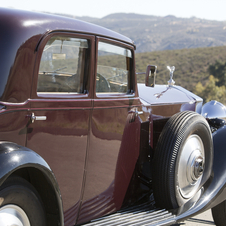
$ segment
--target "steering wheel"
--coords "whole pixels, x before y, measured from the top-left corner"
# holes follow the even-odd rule
[[[96,86],[96,92],[111,92],[111,88],[109,83],[105,77],[99,73],[97,73]]]

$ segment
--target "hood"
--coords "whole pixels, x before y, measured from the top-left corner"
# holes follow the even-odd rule
[[[154,85],[156,86],[154,88],[145,86],[145,84],[138,84],[138,90],[140,98],[144,101],[151,105],[158,105],[182,103],[187,103],[192,104],[196,103],[196,111],[200,113],[201,113],[201,109],[203,100],[198,96],[179,86],[158,85]]]

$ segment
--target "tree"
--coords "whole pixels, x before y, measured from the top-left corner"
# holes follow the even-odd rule
[[[218,79],[218,81],[216,83],[217,86],[221,86],[226,84],[226,62],[224,62],[217,60],[214,64],[210,65],[208,69],[209,74],[214,76],[214,77]]]
[[[211,75],[210,74],[209,79],[205,86],[203,86],[200,82],[196,85],[195,90],[194,92],[199,96],[203,98],[204,102],[208,102],[211,100],[216,100],[224,104],[226,103],[225,85],[219,86],[216,85],[219,84],[219,79],[214,77],[215,76]]]

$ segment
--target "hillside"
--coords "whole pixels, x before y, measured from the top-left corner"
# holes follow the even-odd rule
[[[209,47],[226,45],[226,22],[205,20],[193,17],[194,18],[178,18],[174,16],[158,17],[157,16],[120,13],[112,14],[102,18],[81,17],[71,16],[78,19],[90,22],[95,24],[100,25],[120,33],[131,38],[135,43],[137,47],[137,52],[147,52],[160,50],[181,49],[188,48]],[[68,14],[63,16],[69,16]]]
[[[136,72],[145,72],[148,64],[156,65],[158,67],[157,70],[156,84],[166,84],[169,79],[169,72],[166,67],[169,65],[171,66],[175,66],[174,79],[177,85],[183,86],[185,88],[193,92],[197,83],[200,82],[205,85],[209,78],[209,74],[207,70],[209,66],[213,64],[218,60],[226,62],[226,46],[220,47],[211,47],[191,49],[172,50],[158,51],[142,53],[136,53]],[[144,75],[138,75],[138,82],[144,82]]]

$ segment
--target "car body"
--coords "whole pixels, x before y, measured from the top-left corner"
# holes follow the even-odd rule
[[[14,188],[17,181],[25,187],[35,191],[42,207],[46,225],[62,225],[69,226],[86,223],[104,216],[111,216],[119,211],[123,211],[134,206],[143,211],[141,204],[148,203],[151,212],[158,213],[153,197],[153,157],[160,137],[169,119],[181,112],[196,112],[195,116],[202,114],[212,123],[208,130],[215,128],[208,140],[214,144],[214,158],[210,158],[209,169],[206,165],[206,177],[199,185],[197,192],[202,191],[198,198],[189,197],[185,203],[169,210],[162,218],[157,215],[147,220],[146,225],[164,224],[168,225],[185,219],[215,206],[225,199],[225,173],[224,148],[225,141],[224,114],[218,117],[219,110],[214,111],[213,117],[207,117],[211,104],[206,105],[206,111],[202,113],[202,99],[179,86],[169,85],[156,85],[152,87],[136,83],[135,58],[135,45],[129,38],[104,28],[77,20],[51,15],[1,8],[0,13],[0,53],[1,70],[0,81],[0,198],[6,187]],[[11,209],[21,214],[21,218],[30,220],[30,216],[22,207],[17,211],[17,205],[4,209],[8,204],[0,205],[0,222],[7,223],[8,219],[2,216]],[[220,119],[220,126],[214,121],[215,117]],[[198,157],[202,163],[204,158],[201,153]],[[150,76],[148,70],[146,77]],[[117,220],[113,220],[117,226]]]

